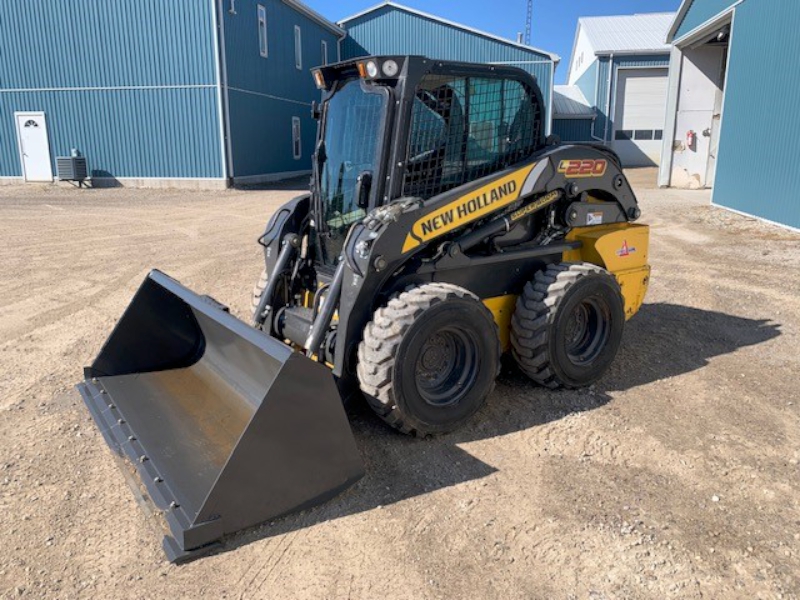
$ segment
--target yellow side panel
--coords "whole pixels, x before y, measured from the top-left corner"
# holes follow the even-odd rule
[[[483,302],[492,313],[495,321],[498,327],[502,351],[504,352],[508,350],[510,346],[510,335],[511,319],[514,312],[517,299],[517,295],[506,295],[492,298],[483,299]]]
[[[565,237],[570,241],[580,241],[584,244],[581,249],[564,252],[563,259],[569,262],[583,261],[598,265],[613,273],[620,285],[625,303],[626,319],[632,317],[642,305],[649,281],[650,269],[648,262],[649,246],[649,229],[647,225],[623,223],[600,226],[575,228]]]
[[[629,319],[637,313],[643,303],[648,287],[650,275],[650,268],[648,264],[643,267],[627,271],[623,271],[614,273],[617,280],[620,285],[622,294],[625,302],[625,308],[626,320]]]

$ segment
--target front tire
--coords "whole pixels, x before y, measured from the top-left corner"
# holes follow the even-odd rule
[[[254,321],[256,317],[256,312],[262,295],[267,286],[268,280],[268,274],[266,269],[263,269],[259,278],[253,289],[251,296],[251,309]]]
[[[358,379],[370,406],[384,421],[404,433],[420,436],[449,432],[460,426],[479,410],[493,389],[499,371],[501,350],[497,327],[491,313],[477,297],[467,290],[451,284],[431,283],[408,290],[377,310],[367,327],[358,350]]]
[[[590,263],[562,263],[552,265],[537,274],[534,281],[528,283],[518,299],[511,326],[511,340],[513,356],[523,372],[534,381],[548,388],[577,388],[589,385],[600,379],[614,360],[620,345],[625,321],[624,303],[619,284],[608,271]]]

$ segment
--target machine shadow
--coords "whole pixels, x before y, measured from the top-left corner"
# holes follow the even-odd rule
[[[487,477],[498,470],[460,448],[460,444],[496,437],[542,425],[572,414],[600,408],[611,400],[610,392],[629,390],[658,380],[691,372],[706,366],[710,359],[768,341],[780,335],[780,325],[766,320],[756,320],[673,304],[646,304],[637,316],[627,324],[622,347],[613,366],[605,377],[589,390],[570,390],[552,391],[533,385],[507,358],[495,391],[487,405],[467,427],[451,434],[431,439],[417,440],[398,434],[386,426],[365,407],[355,407],[350,416],[353,429],[368,474],[350,490],[325,504],[237,534],[223,541],[222,553],[256,540],[305,528],[323,522],[385,506],[455,485]]]

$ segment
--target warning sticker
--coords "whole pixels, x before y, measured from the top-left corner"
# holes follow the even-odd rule
[[[586,225],[588,226],[597,225],[601,225],[603,222],[603,212],[589,212],[587,214]]]

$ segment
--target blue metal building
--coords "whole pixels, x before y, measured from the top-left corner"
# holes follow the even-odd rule
[[[796,0],[684,0],[669,30],[667,40],[673,44],[667,103],[667,117],[659,182],[662,186],[713,187],[712,202],[716,205],[800,230],[800,171],[797,158],[800,154],[800,115],[796,107],[800,81],[800,38],[796,33],[800,20],[800,3]]]
[[[137,184],[223,186],[233,182],[256,182],[308,171],[316,126],[310,115],[310,102],[319,96],[308,69],[338,58],[338,43],[344,32],[295,0],[104,0],[74,0],[63,4],[45,0],[4,0],[0,22],[0,75],[0,179],[50,181],[55,175],[55,158],[78,150],[87,157],[92,178],[99,184],[120,182]]]
[[[549,133],[554,72],[559,59],[557,55],[500,37],[392,2],[387,1],[340,21],[339,25],[347,31],[347,36],[342,42],[342,59],[353,58],[366,55],[395,54],[407,54],[422,55],[435,59],[485,63],[508,64],[522,68],[535,76],[543,94],[547,108],[548,130]]]
[[[608,144],[618,152],[626,166],[652,166],[660,163],[670,48],[664,39],[675,13],[648,13],[632,15],[582,18],[578,22],[573,50],[569,65],[568,86],[557,86],[554,104],[554,131],[565,141],[593,141]],[[584,103],[583,111],[578,105]]]

